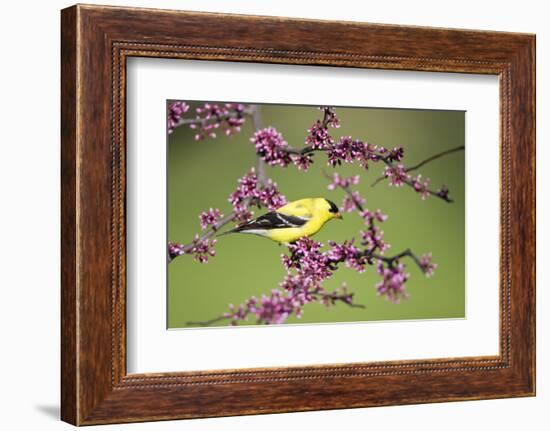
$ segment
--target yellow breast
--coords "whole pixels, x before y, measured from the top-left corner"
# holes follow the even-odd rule
[[[318,232],[327,221],[319,218],[312,218],[312,219],[299,228],[288,228],[274,229],[266,233],[266,237],[280,243],[288,244],[297,240],[300,238],[312,236]]]

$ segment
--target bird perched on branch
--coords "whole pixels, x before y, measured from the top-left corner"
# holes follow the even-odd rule
[[[253,234],[265,237],[282,244],[289,244],[294,242],[303,237],[309,237],[315,234],[323,227],[325,223],[332,219],[343,219],[337,206],[329,200],[324,198],[306,198],[291,202],[276,210],[265,214],[242,225],[221,234],[238,233]]]

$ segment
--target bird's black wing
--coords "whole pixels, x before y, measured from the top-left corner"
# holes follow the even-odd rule
[[[273,211],[259,217],[245,224],[234,229],[236,232],[255,229],[263,229],[267,230],[271,229],[288,228],[300,227],[306,223],[309,219],[283,214]]]

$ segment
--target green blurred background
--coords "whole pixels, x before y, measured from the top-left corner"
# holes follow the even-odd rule
[[[375,286],[379,279],[373,266],[360,274],[343,266],[324,285],[329,291],[346,281],[350,291],[355,292],[354,302],[365,305],[366,309],[352,308],[342,304],[327,308],[317,303],[307,304],[301,318],[290,317],[286,323],[307,323],[446,318],[465,317],[465,152],[457,152],[430,163],[417,172],[432,180],[430,188],[436,189],[442,184],[448,185],[453,203],[449,204],[432,196],[424,201],[409,187],[389,187],[385,181],[372,188],[371,184],[380,174],[384,166],[372,164],[368,172],[353,164],[335,168],[343,176],[361,174],[361,181],[357,188],[367,200],[366,207],[372,210],[380,208],[390,218],[381,226],[391,247],[385,254],[390,256],[410,247],[418,256],[431,251],[438,266],[434,277],[426,278],[410,260],[404,260],[411,276],[407,284],[411,297],[396,305],[376,295]],[[203,321],[218,316],[227,310],[228,304],[239,304],[251,296],[259,296],[277,287],[285,274],[279,256],[287,249],[261,237],[235,234],[220,238],[216,248],[216,255],[206,264],[200,264],[190,256],[179,257],[168,265],[168,328],[184,328],[189,321]],[[253,132],[251,120],[247,120],[240,135],[196,142],[193,131],[186,126],[177,127],[168,139],[168,240],[187,244],[200,229],[198,214],[211,207],[220,208],[225,215],[232,209],[226,198],[235,190],[239,178],[255,165],[255,153],[250,138]],[[447,111],[357,108],[337,108],[336,112],[341,121],[340,129],[330,129],[334,139],[347,135],[386,147],[404,146],[405,150],[404,166],[412,165],[436,153],[464,144],[465,114],[461,111]],[[341,190],[329,191],[321,170],[333,171],[326,163],[326,155],[318,153],[310,170],[306,174],[291,165],[287,168],[268,168],[267,172],[290,201],[306,197],[325,196],[340,205],[344,195]],[[261,105],[262,126],[274,126],[293,147],[302,148],[307,130],[322,113],[317,107],[285,105]],[[344,220],[330,222],[314,237],[326,244],[329,239],[339,242],[359,235],[362,224],[358,214],[344,214]]]

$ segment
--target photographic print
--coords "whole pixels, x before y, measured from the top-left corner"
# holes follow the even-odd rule
[[[255,104],[226,101],[194,101],[172,100],[167,102],[167,170],[168,198],[167,219],[168,329],[254,325],[271,325],[465,318],[465,112],[461,111]]]

